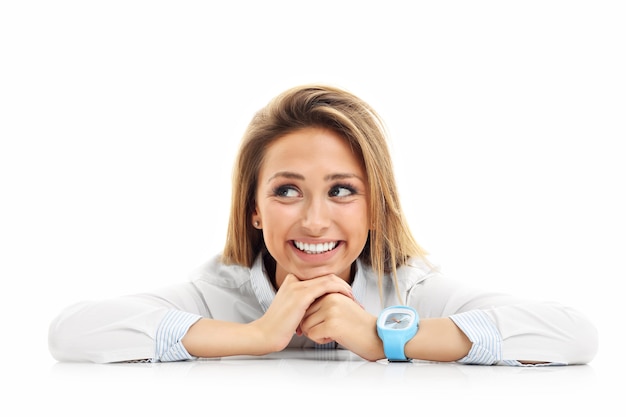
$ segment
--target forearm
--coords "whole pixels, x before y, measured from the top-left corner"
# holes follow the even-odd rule
[[[415,336],[405,346],[405,354],[408,358],[433,361],[449,362],[458,360],[466,356],[470,349],[472,344],[465,334],[456,325],[450,318],[431,318],[420,320],[419,329]]]
[[[420,320],[419,330],[413,338],[406,343],[404,350],[406,357],[412,359],[446,362],[456,361],[466,356],[470,349],[472,344],[465,334],[448,318],[429,318]],[[376,333],[375,320],[373,331],[364,332],[365,338],[373,343],[365,341],[360,343],[361,348],[357,353],[367,360],[377,360],[385,357],[382,341]],[[366,349],[361,346],[368,346]]]
[[[186,334],[182,339],[182,343],[188,353],[196,357],[202,357],[206,358],[239,355],[261,355],[282,349],[271,342],[258,327],[256,323],[236,323],[204,318],[199,320],[191,326]]]

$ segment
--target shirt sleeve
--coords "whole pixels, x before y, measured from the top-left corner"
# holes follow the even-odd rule
[[[202,317],[198,315],[177,310],[171,310],[166,313],[159,326],[156,333],[156,352],[152,362],[159,361],[164,362],[190,360],[196,358],[188,353],[181,341],[191,325]]]
[[[210,313],[201,295],[193,283],[184,283],[148,293],[130,295],[108,299],[82,302],[65,308],[50,324],[48,336],[49,351],[56,360],[67,361],[105,363],[135,361],[162,361],[183,360],[191,358],[180,342],[191,325],[201,317],[210,317]]]
[[[457,361],[461,363],[483,365],[492,365],[497,363],[501,360],[502,344],[502,339],[498,330],[487,315],[481,310],[470,311],[450,316],[455,323],[465,334],[472,343],[472,347],[466,356]]]
[[[527,362],[535,362],[553,365],[582,364],[590,362],[596,354],[598,346],[598,336],[596,327],[579,311],[568,306],[553,302],[531,300],[496,292],[484,291],[444,277],[436,272],[410,289],[407,297],[408,303],[416,308],[422,318],[435,317],[449,317],[466,335],[472,343],[469,353],[458,362],[469,364],[502,365],[520,365]]]

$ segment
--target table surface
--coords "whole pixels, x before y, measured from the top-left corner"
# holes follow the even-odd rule
[[[54,363],[40,375],[26,373],[19,396],[8,400],[20,403],[23,410],[44,406],[67,415],[186,415],[190,413],[209,416],[222,415],[227,411],[265,415],[311,415],[323,413],[409,413],[414,408],[418,415],[426,411],[448,414],[475,411],[485,415],[546,415],[567,412],[598,412],[604,409],[622,410],[620,383],[598,371],[594,365],[531,367],[481,366],[417,361],[406,363],[369,362],[346,350],[305,350],[295,349],[260,357],[242,356],[171,363],[128,363],[112,364]]]

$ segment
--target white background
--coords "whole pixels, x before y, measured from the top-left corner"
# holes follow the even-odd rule
[[[47,350],[47,325],[60,309],[76,301],[148,290],[186,280],[189,272],[221,249],[229,210],[232,162],[242,133],[252,114],[278,92],[300,83],[321,82],[347,88],[372,104],[387,122],[403,206],[416,237],[446,274],[490,288],[567,303],[587,313],[601,331],[601,349],[592,366],[601,367],[623,360],[623,331],[625,227],[626,12],[622,1],[327,1],[305,2],[275,1],[4,1],[0,6],[0,275],[2,279],[2,359],[22,360],[27,357],[46,370],[54,363]]]

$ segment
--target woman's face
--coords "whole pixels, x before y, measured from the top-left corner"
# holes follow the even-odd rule
[[[253,224],[259,223],[267,249],[276,261],[276,284],[279,288],[287,273],[292,273],[302,280],[311,279],[332,273],[349,282],[351,266],[361,252],[367,240],[369,227],[368,198],[366,173],[360,161],[352,152],[347,142],[334,132],[319,128],[305,128],[277,139],[268,147],[259,173],[255,210],[252,217]]]

